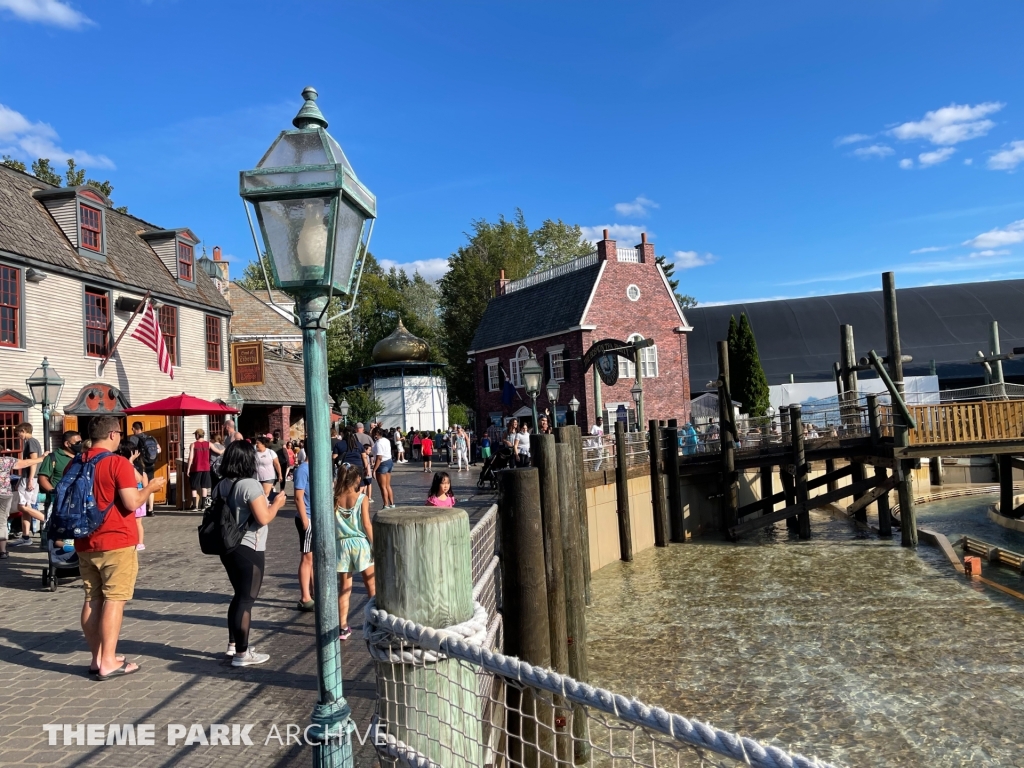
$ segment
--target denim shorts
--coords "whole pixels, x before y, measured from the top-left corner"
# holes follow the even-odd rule
[[[393,466],[393,460],[389,460],[383,461],[377,469],[376,472],[378,474],[388,474],[392,472]]]

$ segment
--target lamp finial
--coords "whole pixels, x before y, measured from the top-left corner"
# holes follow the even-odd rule
[[[307,86],[302,92],[305,101],[293,121],[293,125],[297,128],[302,129],[316,127],[320,127],[325,129],[329,126],[327,121],[316,104],[318,93],[315,88],[311,86]]]

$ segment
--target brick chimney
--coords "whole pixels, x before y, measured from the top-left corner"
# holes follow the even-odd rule
[[[656,258],[654,246],[647,241],[647,237],[645,231],[641,235],[641,243],[636,246],[636,247],[641,263],[654,264]]]
[[[597,243],[598,259],[601,261],[612,260],[616,260],[616,241],[608,238],[609,230],[604,228],[603,233],[603,239]]]
[[[500,270],[500,275],[499,279],[495,281],[494,288],[494,293],[495,297],[504,295],[506,286],[510,281],[505,278],[505,269]]]

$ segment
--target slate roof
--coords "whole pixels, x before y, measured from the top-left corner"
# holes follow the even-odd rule
[[[886,350],[882,292],[878,291],[818,297],[692,308],[686,313],[694,329],[688,336],[690,375],[695,391],[717,377],[717,340],[725,340],[730,316],[746,312],[755,333],[761,362],[771,385],[788,382],[791,372],[798,382],[833,381],[832,363],[839,360],[839,324],[853,324],[857,357],[863,357],[872,347],[882,356]],[[940,380],[982,377],[981,366],[968,363],[981,350],[988,352],[991,321],[998,320],[1003,353],[1024,345],[1024,280],[997,281],[897,289],[897,306],[903,355],[913,355],[914,361],[903,366],[905,375],[928,375],[931,360],[935,360]],[[1024,356],[1018,360],[1003,361],[1005,376],[1024,376]]]
[[[229,301],[233,313],[230,323],[231,335],[235,337],[244,336],[260,337],[301,336],[301,330],[270,306],[255,293],[249,291],[237,283],[231,282],[229,290]],[[262,291],[264,297],[267,291]]]
[[[490,299],[470,345],[472,352],[511,345],[523,340],[557,334],[580,324],[587,303],[600,273],[601,263],[599,263]]]
[[[106,209],[106,261],[84,257],[77,253],[43,204],[31,195],[35,191],[55,188],[27,174],[0,165],[0,250],[85,276],[92,276],[129,286],[142,292],[149,290],[162,299],[197,303],[226,314],[230,312],[230,306],[205,272],[200,269],[194,270],[194,286],[180,286],[149,245],[138,234],[163,229],[133,216]]]
[[[264,360],[265,383],[263,385],[239,387],[238,390],[244,399],[245,405],[276,405],[305,406],[305,391],[303,363],[279,358],[265,353]],[[328,398],[331,405],[335,402]]]

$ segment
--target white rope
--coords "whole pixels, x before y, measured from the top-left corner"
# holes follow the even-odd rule
[[[671,737],[683,743],[734,759],[756,768],[835,768],[831,764],[782,750],[683,716],[580,682],[547,669],[535,667],[521,660],[491,652],[482,642],[486,636],[486,612],[482,615],[484,627],[482,636],[473,642],[462,640],[462,632],[454,633],[455,627],[439,630],[428,628],[377,609],[372,598],[366,608],[366,635],[374,658],[386,650],[384,661],[414,663],[417,659],[446,658],[460,659],[492,673],[563,697],[568,701],[606,713],[625,721]],[[393,647],[405,643],[417,646],[415,653],[394,654]],[[474,619],[457,627],[462,628],[476,622],[482,607],[477,604]]]
[[[482,573],[481,573],[474,586],[472,595],[474,602],[478,602],[485,588],[489,584],[494,585],[493,578],[500,561],[498,556],[494,555]]]
[[[376,609],[376,598],[370,598],[365,609],[366,622],[364,626],[364,634],[371,657],[378,661],[393,663],[435,663],[449,657],[439,649],[440,643],[446,639],[452,639],[470,647],[482,645],[488,638],[488,620],[486,608],[474,600],[474,614],[469,620],[443,629],[432,629],[423,627],[423,637],[427,642],[414,644],[428,646],[409,649],[404,642],[396,641],[395,634],[372,619],[375,614],[391,615]]]

